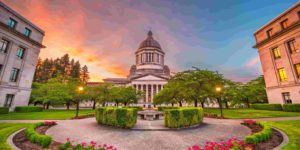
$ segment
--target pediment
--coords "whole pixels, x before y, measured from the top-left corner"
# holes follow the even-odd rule
[[[149,74],[150,75],[139,76],[141,77],[136,77],[132,80],[137,81],[146,81],[144,80],[151,81],[164,80],[168,80],[166,78],[158,76],[156,76]]]

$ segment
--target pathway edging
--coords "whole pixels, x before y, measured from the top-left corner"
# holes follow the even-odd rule
[[[17,150],[22,150],[20,149],[15,145],[13,141],[13,137],[20,132],[26,129],[24,128],[21,129],[15,132],[8,137],[6,141],[12,149]]]
[[[279,150],[283,147],[287,145],[289,143],[289,139],[286,133],[285,133],[279,129],[274,127],[272,127],[273,129],[281,133],[283,137],[283,140],[281,144],[271,150]]]

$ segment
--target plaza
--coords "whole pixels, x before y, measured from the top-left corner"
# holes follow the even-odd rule
[[[289,0],[279,2],[261,1],[242,2],[238,1],[216,2],[142,1],[112,1],[108,2],[96,1],[16,1],[2,0],[0,7],[0,150],[176,150],[221,150],[225,149],[246,150],[298,150],[300,146],[300,117],[299,90],[300,67],[299,42],[300,2]]]

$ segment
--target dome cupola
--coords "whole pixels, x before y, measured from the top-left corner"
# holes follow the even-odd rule
[[[159,43],[155,40],[154,40],[152,31],[150,30],[149,30],[147,38],[139,45],[139,49],[140,49],[148,47],[152,47],[157,48],[161,50],[161,47]]]

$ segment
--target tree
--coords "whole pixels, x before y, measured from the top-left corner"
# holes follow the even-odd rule
[[[85,64],[83,68],[82,66],[81,73],[81,75],[80,75],[82,82],[86,84],[88,81],[90,77],[89,78],[89,73],[88,68]]]
[[[98,100],[100,96],[103,91],[101,90],[103,89],[102,85],[98,85],[96,86],[86,86],[84,92],[85,95],[85,99],[89,99],[93,101],[93,109],[97,108],[96,107],[97,100]]]

